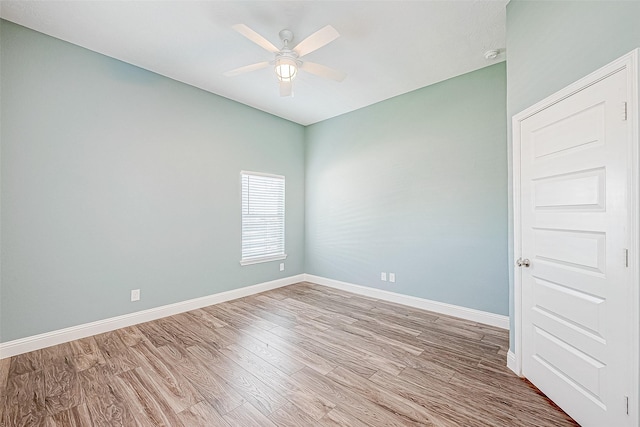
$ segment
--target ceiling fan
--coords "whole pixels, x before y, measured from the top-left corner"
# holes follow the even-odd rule
[[[279,36],[283,43],[283,47],[279,49],[262,36],[244,24],[236,24],[231,28],[271,53],[275,55],[274,60],[261,62],[241,67],[225,72],[224,76],[235,76],[240,74],[265,68],[270,65],[274,65],[275,74],[279,82],[280,96],[292,96],[292,83],[300,69],[318,76],[331,79],[340,82],[346,77],[346,73],[315,63],[301,60],[302,57],[328,44],[340,36],[338,32],[329,24],[311,35],[292,48],[288,45],[293,41],[293,33],[286,29],[280,31]]]

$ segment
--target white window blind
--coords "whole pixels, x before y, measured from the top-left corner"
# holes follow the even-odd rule
[[[285,259],[285,238],[284,234],[285,220],[285,178],[283,176],[241,171],[242,201],[242,265]]]

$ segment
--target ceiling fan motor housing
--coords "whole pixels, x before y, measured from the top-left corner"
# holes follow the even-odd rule
[[[293,41],[293,34],[292,30],[284,29],[279,32],[279,36],[282,41],[284,42],[285,48],[287,48],[287,45]]]

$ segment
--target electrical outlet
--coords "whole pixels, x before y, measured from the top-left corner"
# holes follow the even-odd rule
[[[385,272],[381,272],[380,279],[383,281],[387,281],[387,276]]]
[[[131,290],[131,301],[139,301],[140,299],[140,289],[134,289],[136,290]]]
[[[279,266],[280,271],[284,271],[285,269],[285,263],[280,263],[280,268]]]
[[[395,273],[389,273],[389,282],[395,283],[396,280]]]

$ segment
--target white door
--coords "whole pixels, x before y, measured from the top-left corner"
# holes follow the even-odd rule
[[[520,196],[522,313],[522,374],[584,427],[630,426],[631,419],[627,414],[627,397],[630,393],[630,379],[634,370],[631,364],[632,275],[626,259],[631,244],[629,190],[631,176],[629,120],[623,115],[627,94],[628,70],[624,68],[523,120],[520,126]]]

